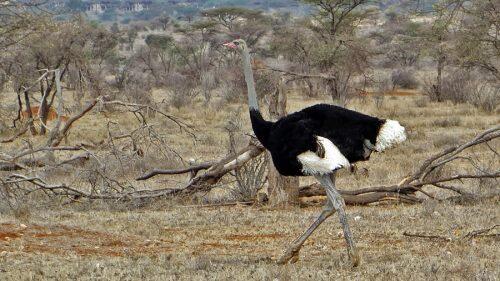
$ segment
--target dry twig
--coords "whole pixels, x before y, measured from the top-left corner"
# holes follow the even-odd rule
[[[434,239],[449,242],[453,240],[451,238],[437,235],[433,235],[416,233],[410,233],[405,231],[403,234],[405,236],[412,237],[430,239]]]
[[[476,230],[470,232],[463,237],[463,239],[465,239],[469,240],[474,238],[478,236],[484,235],[489,232],[496,228],[496,227],[500,227],[500,224],[496,224],[488,228]]]

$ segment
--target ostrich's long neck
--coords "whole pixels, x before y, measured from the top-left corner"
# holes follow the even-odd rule
[[[247,91],[250,116],[251,121],[253,130],[256,136],[263,145],[266,146],[268,138],[272,123],[264,120],[259,110],[259,108],[253,75],[253,71],[251,65],[251,59],[248,50],[243,50],[243,65],[244,75],[247,86]]]
[[[249,53],[248,50],[244,50],[243,53],[243,65],[244,75],[247,86],[247,90],[249,109],[259,111],[259,106],[258,104],[256,92],[254,80],[252,67],[251,66],[251,58]]]

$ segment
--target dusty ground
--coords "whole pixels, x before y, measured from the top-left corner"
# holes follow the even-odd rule
[[[497,280],[500,273],[498,263],[500,256],[498,235],[488,235],[466,240],[459,239],[472,230],[488,227],[499,221],[500,212],[497,201],[490,200],[479,204],[469,205],[429,202],[417,206],[395,205],[389,206],[349,207],[348,211],[363,263],[357,268],[351,268],[347,259],[344,243],[336,217],[332,217],[309,240],[301,252],[301,260],[294,265],[276,266],[273,261],[283,248],[312,221],[318,208],[278,210],[249,207],[221,207],[217,208],[171,207],[161,211],[144,210],[127,212],[54,210],[31,214],[30,222],[22,222],[5,214],[0,217],[0,279],[5,280],[77,279],[128,280],[144,279],[163,280],[288,280],[409,280]],[[407,237],[402,235],[406,232],[424,233],[450,237],[452,241]]]
[[[347,211],[362,258],[361,266],[353,269],[349,265],[337,218],[333,215],[310,239],[301,252],[301,260],[294,265],[278,266],[272,262],[287,244],[312,222],[320,208],[294,208],[282,210],[259,207],[224,207],[214,208],[188,207],[169,201],[153,206],[128,208],[116,202],[108,202],[104,206],[84,203],[62,204],[57,203],[41,205],[22,202],[22,209],[0,213],[0,280],[82,279],[123,280],[153,279],[160,280],[380,280],[499,280],[500,247],[497,228],[487,235],[464,241],[462,237],[471,231],[500,224],[500,210],[497,197],[480,202],[462,203],[427,201],[421,205],[350,206]],[[367,113],[398,120],[408,129],[409,140],[405,144],[386,153],[373,155],[370,161],[359,165],[369,169],[369,177],[357,177],[343,173],[337,183],[342,188],[349,189],[397,182],[414,170],[422,160],[452,144],[457,144],[500,122],[498,113],[485,113],[467,104],[433,103],[416,94],[395,94],[389,97],[377,108],[370,97],[352,102],[350,107]],[[154,120],[168,137],[168,144],[186,158],[205,160],[216,159],[227,152],[228,139],[225,127],[229,119],[242,123],[241,135],[250,129],[245,107],[236,105],[207,107],[200,103],[190,108],[168,110],[196,127],[197,141],[179,132],[178,128],[162,121]],[[106,139],[106,121],[118,122],[122,129],[133,128],[133,117],[119,113],[103,114],[93,113],[81,119],[69,137],[69,144]],[[486,181],[481,183],[465,183],[469,191],[479,193],[498,190],[497,182]],[[292,95],[289,99],[290,111],[329,99],[325,97],[304,101],[302,97]],[[179,183],[158,177],[137,185],[146,188],[162,187]],[[452,240],[416,238],[404,236],[403,232],[424,233],[447,237]],[[149,166],[130,166],[130,171],[120,176],[130,181]],[[5,151],[15,151],[26,145],[27,136],[4,146]],[[50,180],[74,183],[78,173],[55,175]],[[172,167],[173,163],[148,160],[150,165]],[[432,189],[426,190],[440,198],[446,195]],[[44,137],[28,138],[34,142],[43,141]],[[309,183],[313,179],[303,178],[301,184]],[[475,156],[481,156],[482,150],[474,150]],[[0,105],[0,109],[6,112],[10,109]],[[154,147],[145,153],[155,154]],[[5,124],[11,118],[3,117]],[[499,147],[498,141],[492,144]]]

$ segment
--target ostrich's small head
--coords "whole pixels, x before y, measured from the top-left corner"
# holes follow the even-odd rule
[[[247,49],[247,47],[246,42],[242,39],[236,39],[230,42],[224,43],[223,45],[229,48],[237,50],[241,52],[242,51]]]

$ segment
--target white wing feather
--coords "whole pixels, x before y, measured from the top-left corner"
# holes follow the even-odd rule
[[[297,156],[298,160],[302,165],[302,170],[304,174],[311,175],[326,174],[330,173],[335,170],[345,167],[350,167],[350,163],[346,158],[340,151],[329,139],[322,137],[318,136],[317,141],[324,147],[325,153],[325,157],[321,158],[315,152],[309,151],[302,153]]]

